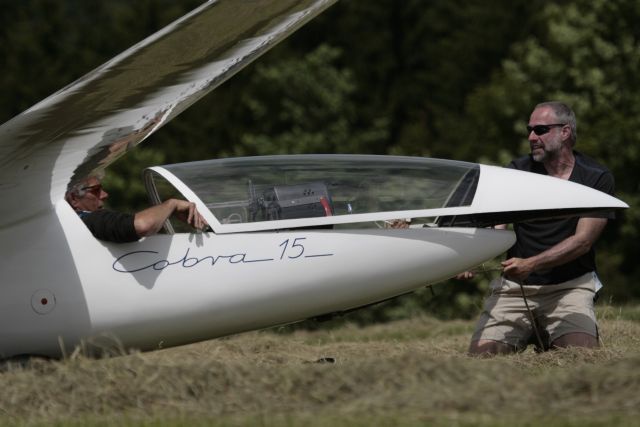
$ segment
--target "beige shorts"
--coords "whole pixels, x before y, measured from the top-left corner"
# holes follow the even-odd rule
[[[539,286],[527,285],[523,286],[527,300],[546,346],[565,334],[579,332],[598,337],[597,324],[594,311],[594,300],[595,292],[600,283],[595,273],[591,272],[561,284]],[[522,294],[520,285],[503,277],[492,280],[490,296],[486,299],[484,309],[478,321],[472,340],[494,340],[514,346],[517,350],[524,350],[528,343],[533,343],[535,338],[529,315]]]

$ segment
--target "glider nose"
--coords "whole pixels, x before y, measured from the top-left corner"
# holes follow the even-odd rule
[[[540,212],[540,217],[553,215],[560,216],[572,212],[576,214],[597,211],[615,210],[629,208],[628,204],[608,194],[574,182],[539,174],[492,166],[481,165],[481,174],[476,194],[472,205],[475,211],[484,213],[497,212]],[[530,219],[534,218],[528,213]]]

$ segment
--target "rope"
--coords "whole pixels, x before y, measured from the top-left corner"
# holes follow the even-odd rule
[[[530,318],[531,324],[537,339],[539,349],[542,351],[546,351],[547,350],[544,345],[535,321],[535,319],[531,310],[528,303],[527,297],[526,297],[522,283],[518,282],[520,287],[523,299]]]

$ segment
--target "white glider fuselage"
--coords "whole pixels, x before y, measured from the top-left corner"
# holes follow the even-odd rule
[[[57,357],[71,350],[84,339],[93,346],[113,345],[148,350],[187,343],[355,308],[414,290],[419,287],[445,278],[503,252],[515,241],[510,231],[464,228],[430,228],[347,230],[297,230],[217,235],[213,233],[156,235],[128,244],[105,243],[95,239],[66,202],[59,202],[55,211],[24,223],[1,236],[4,241],[23,241],[22,251],[10,250],[2,254],[4,279],[0,312],[0,357],[31,354]],[[24,239],[32,232],[38,232],[41,239]]]

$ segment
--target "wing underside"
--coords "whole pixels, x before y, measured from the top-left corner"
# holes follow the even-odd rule
[[[31,108],[0,127],[0,194],[3,200],[17,201],[21,203],[5,203],[0,208],[0,227],[5,227],[51,209],[52,204],[61,199],[69,183],[103,169],[174,117],[332,4],[336,0],[259,0],[245,1],[220,0],[210,1],[139,43]]]

